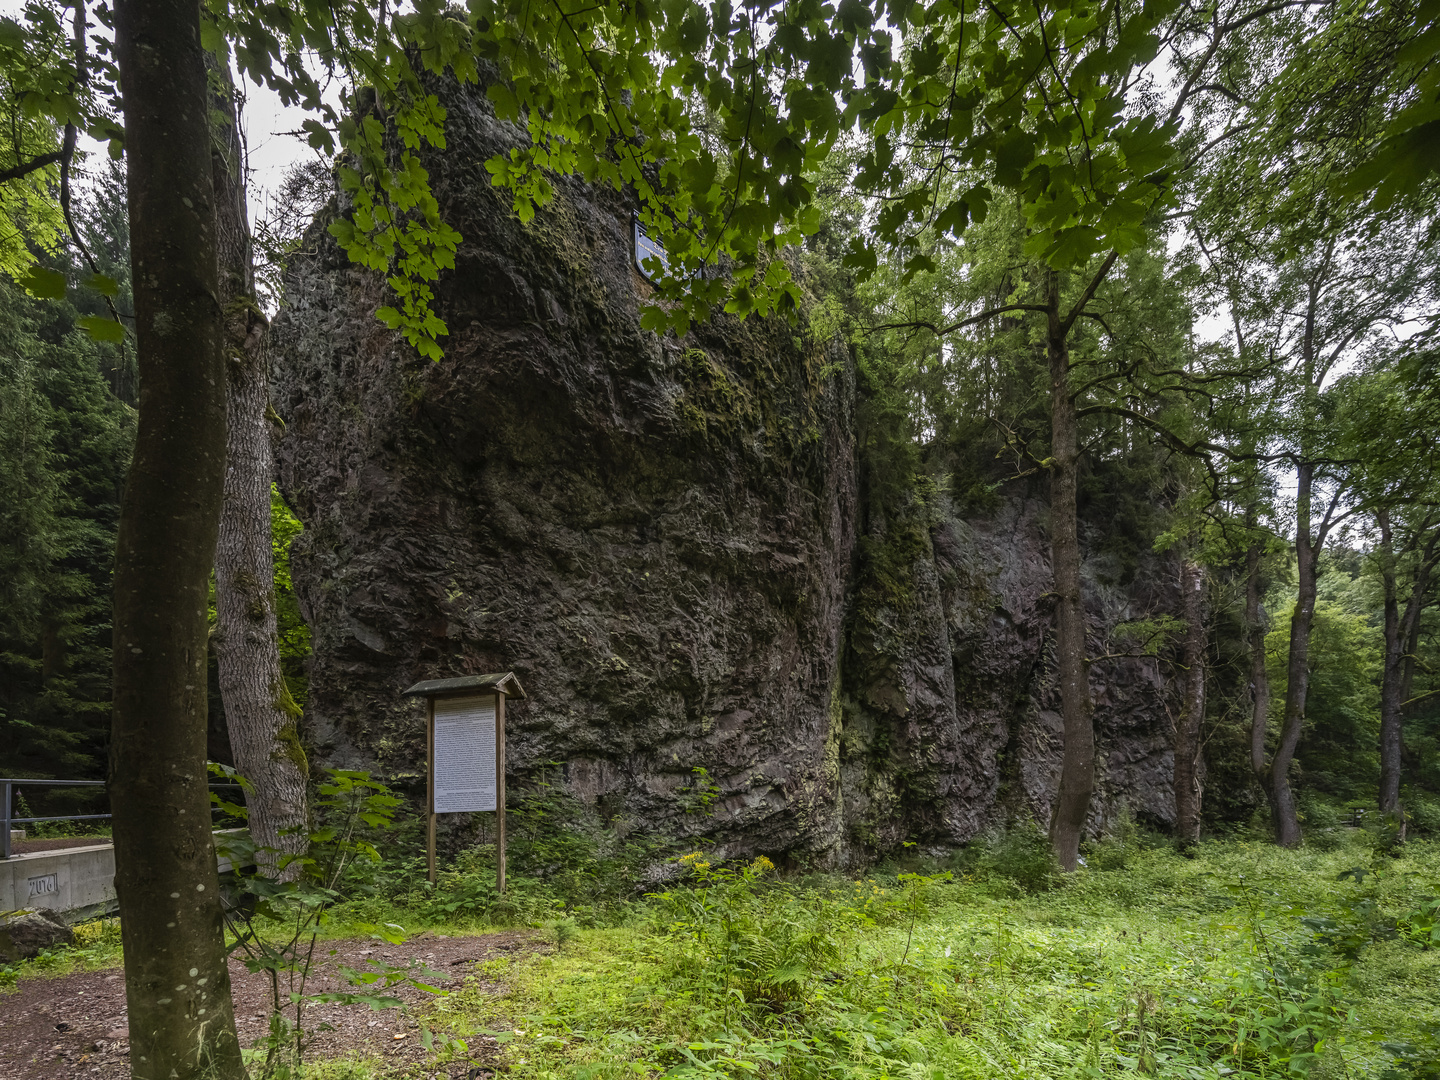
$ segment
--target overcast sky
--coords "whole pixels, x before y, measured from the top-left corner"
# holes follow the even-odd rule
[[[246,100],[241,122],[249,151],[250,176],[248,190],[250,215],[252,223],[264,216],[267,202],[272,192],[277,189],[287,167],[313,153],[302,139],[280,133],[298,129],[304,117],[303,109],[284,109],[276,95],[262,87],[247,82],[243,87]],[[81,135],[80,148],[89,155],[91,166],[104,164],[108,148]],[[0,15],[21,20],[24,6],[23,0],[0,0]],[[92,36],[104,34],[104,27],[92,26]]]

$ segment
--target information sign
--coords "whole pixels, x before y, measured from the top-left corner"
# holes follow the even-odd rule
[[[652,259],[658,261],[662,271],[668,273],[668,259],[664,247],[649,236],[636,214],[632,219],[633,227],[633,237],[636,267],[646,279],[653,283],[657,281],[651,268],[646,266],[646,261]]]
[[[505,777],[505,702],[510,695],[522,699],[526,695],[512,672],[423,680],[404,691],[405,696],[426,698],[427,800],[426,852],[429,882],[436,882],[436,823],[438,814],[495,812],[496,887],[503,894],[506,876]]]
[[[497,786],[496,753],[496,694],[481,697],[437,699],[434,704],[434,813],[491,812],[496,809]]]

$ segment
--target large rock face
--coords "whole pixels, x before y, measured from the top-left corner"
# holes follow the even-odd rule
[[[842,787],[846,800],[847,834],[881,852],[914,838],[942,845],[969,840],[1002,812],[1031,814],[1041,824],[1048,822],[1063,748],[1059,693],[1053,677],[1053,621],[1047,595],[1052,582],[1043,502],[1013,497],[988,516],[966,521],[939,498],[920,536],[908,588],[898,597],[863,580],[850,626]],[[1173,820],[1171,730],[1172,690],[1157,659],[1123,657],[1098,661],[1091,669],[1097,743],[1096,795],[1091,806],[1090,831],[1103,831],[1123,806],[1158,823]],[[1139,574],[1123,574],[1111,558],[1093,554],[1084,564],[1091,655],[1103,655],[1116,627],[1176,606],[1173,576],[1168,560],[1146,559]]]
[[[280,449],[281,483],[307,530],[292,552],[292,573],[315,639],[306,735],[319,762],[414,776],[425,760],[421,712],[397,693],[418,679],[513,668],[530,697],[509,708],[509,770],[514,784],[558,766],[569,789],[608,819],[679,833],[705,832],[722,855],[767,850],[831,863],[914,837],[937,844],[965,841],[1010,802],[1044,815],[1059,758],[1057,700],[1047,681],[1049,568],[1041,505],[1017,500],[981,522],[933,512],[907,565],[913,585],[901,599],[874,596],[860,581],[853,373],[846,350],[779,322],[718,318],[679,341],[640,330],[638,306],[649,288],[634,268],[629,207],[620,195],[559,181],[555,201],[525,226],[491,187],[482,163],[520,135],[495,119],[481,96],[449,99],[448,150],[427,162],[445,216],[464,236],[456,268],[439,283],[439,309],[450,330],[442,362],[424,361],[372,317],[385,287],[315,230],[315,253],[294,263],[274,335],[275,404],[288,426]],[[1170,794],[1161,682],[1140,664],[1097,680],[1102,751],[1109,751],[1095,813],[1100,822],[1120,797],[1163,818]],[[721,791],[708,816],[681,814],[679,790],[703,766]],[[1123,618],[1135,597],[1096,590],[1096,628]]]

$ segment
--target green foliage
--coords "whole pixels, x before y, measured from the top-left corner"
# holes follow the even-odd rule
[[[722,868],[690,855],[690,880],[648,901],[649,923],[575,932],[560,953],[529,955],[490,973],[504,989],[464,989],[436,1003],[435,1019],[465,1033],[500,1033],[500,1065],[518,1078],[721,1077],[997,1077],[1150,1075],[1185,1080],[1201,1077],[1374,1076],[1434,1059],[1440,1007],[1433,990],[1439,951],[1384,928],[1423,924],[1436,879],[1432,852],[1409,854],[1390,875],[1339,878],[1358,849],[1324,855],[1237,844],[1203,843],[1189,860],[1160,845],[1137,850],[1125,870],[1079,872],[1070,888],[1020,898],[995,896],[980,880],[873,875],[869,879],[783,883],[762,860]]]
[[[57,977],[83,972],[112,969],[122,961],[122,946],[119,919],[103,917],[73,925],[74,944],[49,948],[29,960],[0,965],[0,995],[13,990],[21,977]]]
[[[0,768],[6,775],[93,778],[102,775],[110,696],[110,572],[120,490],[133,434],[133,412],[115,396],[110,376],[121,353],[77,331],[77,309],[73,301],[34,301],[13,286],[0,281],[0,733]],[[85,813],[92,802],[84,788],[43,792],[42,813]]]
[[[1338,570],[1325,576],[1321,595],[1336,597],[1317,601],[1311,638],[1309,703],[1306,710],[1307,723],[1297,754],[1306,782],[1340,798],[1354,798],[1373,791],[1378,779],[1378,697],[1375,691],[1381,658],[1379,632],[1351,590],[1355,580]],[[1281,609],[1266,640],[1272,690],[1272,723],[1277,730],[1286,686],[1286,663],[1290,630],[1288,611]]]
[[[1100,872],[1127,870],[1132,860],[1143,850],[1142,830],[1127,804],[1122,803],[1115,817],[1108,825],[1106,832],[1098,839],[1082,845],[1087,867]]]
[[[27,27],[8,16],[0,19],[0,154],[0,173],[55,154],[60,148],[60,130],[54,118],[33,107],[36,98],[52,88],[57,71],[68,67],[67,40],[58,8],[31,2],[25,9]],[[53,158],[49,164],[7,182],[0,182],[0,272],[18,282],[29,282],[37,269],[44,276],[46,268],[36,266],[36,252],[54,253],[65,226],[52,192],[60,170]],[[44,291],[31,291],[38,298]]]
[[[1405,808],[1409,823],[1422,835],[1434,838],[1440,838],[1440,800],[1414,789],[1402,791],[1402,804]]]
[[[658,917],[670,926],[670,933],[687,938],[698,948],[713,1000],[727,1007],[734,998],[742,1006],[762,1005],[778,1012],[801,998],[816,969],[837,959],[843,927],[796,904],[794,892],[781,886],[766,888],[761,881],[774,865],[762,856],[737,869],[714,867],[696,853],[679,860],[695,881],[695,888],[668,891],[657,898]]]
[[[674,841],[664,836],[628,832],[621,821],[606,827],[592,811],[562,789],[541,779],[507,808],[507,890],[503,896],[497,891],[494,842],[471,843],[449,864],[440,866],[434,888],[424,881],[423,858],[391,859],[368,888],[375,899],[358,905],[356,911],[378,914],[392,908],[412,911],[437,924],[528,926],[567,924],[585,926],[610,925],[626,917],[626,905],[635,899],[651,867],[674,853]],[[416,821],[406,833],[403,826],[395,847],[413,843],[412,851],[424,848]]]
[[[249,972],[267,974],[271,992],[269,1031],[258,1047],[248,1052],[257,1075],[268,1080],[288,1080],[306,1075],[305,1060],[308,1044],[305,1009],[314,1004],[366,1005],[375,1010],[404,1007],[390,991],[403,983],[437,994],[444,992],[432,984],[447,977],[414,960],[404,967],[371,960],[364,969],[338,968],[351,990],[316,993],[307,988],[320,935],[332,923],[334,906],[347,899],[346,885],[355,862],[380,863],[380,852],[365,834],[388,828],[401,801],[365,772],[329,770],[310,805],[318,820],[303,855],[271,851],[269,860],[256,860],[258,850],[246,833],[216,833],[217,854],[230,858],[236,902],[227,905],[225,915],[231,938],[230,951],[239,953]],[[397,945],[406,940],[402,926],[388,923],[361,927],[373,937]],[[212,793],[213,803],[243,820],[245,808]],[[227,767],[212,765],[212,771],[249,787],[247,781]],[[276,876],[271,878],[256,868],[263,861],[274,863]],[[427,1050],[434,1042],[428,1026],[422,1033]]]
[[[696,767],[691,770],[693,782],[676,789],[677,807],[686,815],[707,815],[711,813],[711,808],[720,795],[721,790],[704,767]]]
[[[971,842],[964,851],[961,863],[966,869],[1006,885],[1008,892],[1029,895],[1044,893],[1061,886],[1063,877],[1047,837],[1032,818],[1024,817],[1011,822],[1007,826],[993,828]]]
[[[1151,115],[1126,117],[1116,76],[1153,57],[1165,4],[1121,8],[1010,3],[978,11],[903,3],[758,9],[712,8],[692,0],[652,8],[610,4],[572,10],[505,0],[475,0],[462,12],[429,2],[379,25],[364,6],[318,10],[299,5],[210,5],[207,44],[223,51],[231,41],[240,71],[306,108],[310,144],[329,155],[338,150],[344,216],[329,227],[354,261],[385,274],[397,301],[377,313],[425,355],[436,356],[446,328],[433,309],[433,282],[452,264],[459,236],[442,220],[419,155],[422,148],[445,149],[444,113],[426,78],[447,73],[462,83],[482,82],[499,118],[526,127],[530,144],[484,163],[495,184],[507,188],[522,222],[553,197],[555,175],[571,175],[635,193],[646,230],[666,247],[668,268],[644,325],[680,332],[719,308],[738,315],[795,310],[800,298],[788,262],[775,256],[819,229],[814,176],[842,133],[859,126],[872,140],[852,181],[866,194],[891,197],[874,240],[853,236],[850,260],[864,275],[882,247],[912,248],[914,229],[938,228],[958,237],[970,220],[983,220],[994,191],[983,179],[941,205],[896,147],[921,143],[924,157],[995,168],[997,183],[1024,191],[1033,252],[1065,266],[1111,246],[1130,246],[1164,188],[1171,128]],[[327,102],[320,87],[338,76],[350,89],[343,112]],[[927,265],[924,253],[912,253],[905,264],[910,275]],[[700,272],[723,258],[727,274]]]
[[[300,611],[290,572],[290,546],[303,530],[303,526],[286,505],[277,486],[272,484],[271,499],[271,534],[278,643],[282,671],[290,697],[302,710],[308,700],[308,681],[307,664],[311,651],[311,632]]]
[[[1439,169],[1440,121],[1435,118],[1440,99],[1440,71],[1434,60],[1440,49],[1440,6],[1431,0],[1414,3],[1349,3],[1319,29],[1280,76],[1280,85],[1294,88],[1309,112],[1331,114],[1314,120],[1334,127],[1336,116],[1346,119],[1371,112],[1377,129],[1348,172],[1335,186],[1341,196],[1366,200],[1383,209],[1403,198],[1413,198],[1431,187]]]

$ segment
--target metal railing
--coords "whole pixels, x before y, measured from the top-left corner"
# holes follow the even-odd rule
[[[36,824],[44,822],[111,819],[112,813],[94,814],[18,817],[13,817],[12,804],[15,787],[21,785],[63,787],[108,787],[104,781],[39,779],[0,778],[0,859],[9,859],[12,855],[11,831],[13,826],[23,824]],[[239,783],[221,781],[208,783],[209,788],[230,788],[241,787]],[[213,807],[212,812],[219,811],[220,807]]]

